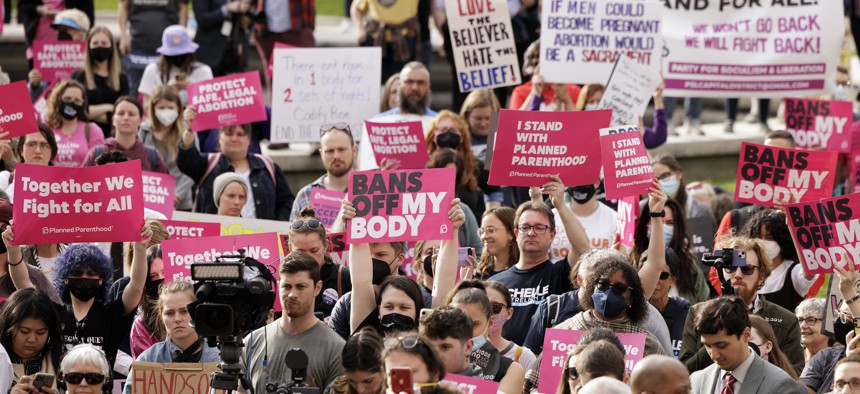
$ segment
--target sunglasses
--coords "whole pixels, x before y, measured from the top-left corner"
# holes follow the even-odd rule
[[[508,307],[505,304],[497,302],[491,302],[493,314],[498,314],[502,312],[503,308]]]
[[[322,225],[321,221],[312,217],[311,219],[297,219],[291,223],[291,229],[296,231],[302,230],[306,228],[313,230],[319,229]]]
[[[567,379],[570,380],[577,380],[579,379],[579,375],[577,370],[576,367],[572,367],[568,366],[564,370],[567,375]]]
[[[421,340],[420,336],[406,336],[404,337],[389,337],[384,340],[384,345],[386,349],[390,349],[395,348],[398,344],[402,344],[403,348],[407,349],[411,349],[415,347]]]
[[[622,294],[628,291],[631,287],[626,284],[620,282],[612,284],[609,283],[608,280],[599,280],[597,286],[598,290],[603,291],[607,290],[611,287],[616,293]]]
[[[337,122],[339,123],[328,124],[321,126],[320,131],[320,137],[324,136],[328,132],[334,130],[338,130],[343,131],[351,135],[352,135],[350,127],[348,123],[342,122]]]
[[[758,267],[759,266],[753,266],[747,265],[739,267],[735,266],[725,267],[723,269],[725,274],[730,275],[734,275],[739,268],[744,276],[749,276],[753,274]]]
[[[660,273],[659,279],[662,280],[666,280],[670,278],[671,274],[670,272],[666,272],[664,271]]]
[[[63,374],[63,378],[67,383],[76,385],[82,383],[82,380],[86,380],[88,385],[95,385],[103,383],[105,380],[105,375],[98,373],[90,373],[71,372]]]

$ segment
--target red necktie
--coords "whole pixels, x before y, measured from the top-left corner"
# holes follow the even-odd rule
[[[738,380],[730,373],[725,374],[723,379],[724,383],[723,389],[721,390],[721,394],[734,394],[735,392],[734,385]]]

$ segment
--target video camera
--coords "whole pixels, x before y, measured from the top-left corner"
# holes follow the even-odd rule
[[[267,393],[278,394],[320,394],[320,389],[316,387],[309,387],[306,382],[307,377],[308,357],[306,353],[300,348],[293,348],[287,352],[285,359],[285,363],[291,371],[292,378],[292,382],[286,384],[268,383],[266,386]]]
[[[731,279],[725,277],[724,268],[731,267],[745,267],[747,260],[746,251],[731,248],[715,249],[712,253],[703,253],[701,260],[702,264],[716,268],[722,287],[722,294],[725,295],[737,294],[737,290],[731,284]]]
[[[191,272],[197,300],[188,306],[192,319],[191,323],[200,337],[205,338],[210,346],[218,346],[223,361],[219,366],[222,372],[212,374],[211,387],[215,389],[236,390],[243,374],[240,363],[242,340],[246,334],[262,321],[265,325],[265,317],[274,304],[275,295],[273,287],[276,282],[273,275],[266,266],[254,259],[245,256],[245,249],[239,249],[237,255],[222,255],[212,262],[191,263]]]

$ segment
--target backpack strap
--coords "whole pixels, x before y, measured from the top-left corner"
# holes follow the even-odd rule
[[[551,294],[547,299],[547,316],[544,327],[549,328],[555,325],[557,321],[560,310],[560,297],[555,294]]]
[[[522,354],[523,350],[522,346],[517,345],[516,348],[515,352],[515,356],[514,361],[517,362],[518,362],[520,357]]]
[[[155,148],[150,146],[146,146],[149,171],[154,171],[158,162],[158,152]]]
[[[274,188],[277,184],[275,174],[275,165],[271,158],[267,156],[260,154],[253,154],[263,162],[271,178]]]
[[[192,212],[196,212],[196,203],[199,195],[200,189],[205,179],[213,172],[214,168],[218,163],[222,153],[218,153],[212,153],[208,154],[207,158],[208,162],[207,168],[203,175],[200,179],[198,183],[194,193],[195,197],[192,209]]]
[[[96,161],[94,160],[100,156],[100,155],[104,153],[105,149],[105,146],[103,145],[98,145],[93,148],[93,160]]]

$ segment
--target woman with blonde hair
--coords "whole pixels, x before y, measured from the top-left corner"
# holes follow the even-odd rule
[[[101,128],[96,124],[89,122],[87,111],[89,106],[84,86],[75,80],[62,80],[52,91],[47,103],[47,107],[44,118],[47,124],[51,127],[58,145],[58,153],[54,161],[55,166],[68,167],[81,167],[90,149],[104,143],[104,135]]]
[[[96,122],[104,134],[105,139],[110,136],[113,112],[113,105],[119,97],[129,94],[128,78],[122,71],[122,65],[114,36],[106,26],[95,26],[88,33],[86,38],[87,44],[84,67],[74,72],[71,77],[84,85],[89,105],[87,111],[90,120]]]
[[[385,112],[391,109],[398,107],[398,89],[400,85],[400,75],[398,73],[390,76],[384,85],[380,105],[380,112]]]

